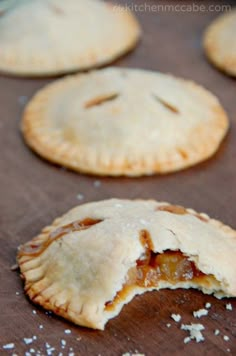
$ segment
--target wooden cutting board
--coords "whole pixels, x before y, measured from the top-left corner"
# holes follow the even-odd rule
[[[218,15],[217,11],[189,12],[160,9],[156,11],[150,11],[148,5],[170,5],[191,4],[191,1],[151,1],[135,0],[136,5],[146,5],[146,11],[137,12],[143,28],[142,41],[134,52],[119,60],[116,65],[158,70],[189,78],[197,81],[211,90],[219,97],[228,113],[231,121],[231,130],[220,150],[212,159],[191,169],[176,174],[135,179],[121,178],[99,178],[78,174],[50,164],[40,159],[25,146],[19,130],[20,119],[25,103],[40,88],[53,79],[21,79],[4,76],[0,76],[0,187],[1,191],[0,206],[0,241],[1,245],[0,254],[1,279],[0,296],[0,355],[24,355],[30,348],[41,351],[41,355],[46,355],[47,343],[56,349],[52,355],[69,355],[73,348],[75,355],[85,355],[120,356],[126,353],[142,353],[147,356],[158,355],[236,355],[236,300],[231,300],[233,311],[225,310],[226,300],[219,300],[196,291],[182,291],[184,290],[153,292],[137,297],[123,309],[120,315],[108,323],[105,331],[95,331],[75,326],[55,316],[46,314],[43,310],[31,304],[24,295],[18,272],[13,272],[9,269],[15,261],[16,249],[18,245],[29,240],[56,217],[79,203],[77,195],[82,193],[84,202],[114,197],[129,198],[152,198],[188,206],[222,220],[236,228],[236,81],[215,70],[206,60],[201,45],[203,31],[210,21]],[[205,327],[203,343],[195,343],[183,344],[187,333],[180,328],[180,323],[201,322]],[[192,312],[203,307],[207,301],[212,304],[208,315],[199,320],[193,318]],[[197,1],[199,5],[233,4],[233,2]],[[11,351],[3,350],[2,346],[12,341],[15,345],[15,349]],[[182,318],[179,324],[171,320],[171,313],[180,314]],[[26,345],[23,339],[36,337],[31,344]],[[132,1],[123,0],[119,2],[130,5]],[[66,340],[66,346],[62,348],[61,340]],[[220,330],[219,336],[213,334],[216,329]],[[224,340],[223,335],[229,336],[229,341]],[[72,332],[65,334],[66,328]]]

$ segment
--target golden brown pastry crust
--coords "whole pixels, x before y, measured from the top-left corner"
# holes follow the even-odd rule
[[[134,48],[140,36],[141,30],[136,18],[126,9],[118,9],[110,3],[99,0],[22,0],[13,2],[7,11],[0,16],[0,71],[20,76],[37,76],[54,75],[97,67],[109,63]]]
[[[236,276],[235,272],[236,232],[220,222],[210,218],[205,214],[199,214],[192,210],[154,201],[110,199],[112,200],[90,203],[76,207],[60,218],[56,219],[51,226],[45,227],[39,235],[19,248],[18,261],[22,276],[25,281],[25,292],[32,301],[77,324],[99,329],[103,329],[107,321],[118,314],[125,303],[129,302],[134,296],[152,290],[157,290],[163,288],[197,288],[208,294],[213,293],[219,297],[226,296],[236,296]],[[196,276],[205,277],[195,279],[190,276],[173,280],[166,278],[155,279],[155,283],[143,282],[130,285],[131,275],[144,259],[147,251],[161,258],[169,251],[177,251],[188,260],[197,272]],[[118,293],[122,293],[122,298],[117,298]]]
[[[228,74],[236,77],[236,43],[235,39],[236,27],[236,10],[224,14],[217,18],[207,29],[204,36],[204,44],[205,50],[209,60],[218,68]]]
[[[219,102],[211,93],[191,82],[183,80],[164,74],[140,70],[109,68],[63,79],[49,85],[37,93],[27,107],[23,117],[22,126],[23,135],[28,145],[41,156],[51,161],[70,168],[76,171],[94,174],[117,176],[121,175],[134,176],[147,175],[155,173],[167,173],[183,169],[205,160],[215,153],[226,133],[229,125],[227,116]]]

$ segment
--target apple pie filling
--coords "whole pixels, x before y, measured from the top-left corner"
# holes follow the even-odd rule
[[[189,214],[188,210],[185,208],[181,206],[177,205],[162,205],[164,206],[159,206],[157,209],[157,211],[163,211],[179,215],[184,215]],[[197,213],[192,211],[192,215],[204,222],[208,222],[209,218],[204,214]]]
[[[33,239],[30,244],[26,244],[21,248],[19,253],[26,255],[34,256],[38,256],[43,253],[48,246],[53,242],[63,237],[63,236],[72,232],[76,232],[80,231],[85,230],[98,223],[102,222],[102,220],[98,219],[86,218],[80,221],[75,221],[66,225],[59,227],[51,232],[48,237],[47,240],[42,243],[38,244],[34,243]]]
[[[136,266],[129,270],[126,282],[123,286],[122,290],[117,293],[113,301],[110,301],[105,304],[105,310],[109,311],[113,309],[115,305],[125,299],[126,297],[132,289],[137,287],[146,288],[158,288],[160,282],[166,282],[173,285],[183,282],[193,282],[201,286],[207,286],[211,280],[215,284],[219,284],[213,275],[206,275],[197,268],[194,262],[189,260],[181,251],[177,250],[178,251],[167,250],[162,253],[155,253],[152,249],[152,242],[147,231],[143,230],[140,234],[140,241],[145,248],[145,252],[143,254],[136,262]]]

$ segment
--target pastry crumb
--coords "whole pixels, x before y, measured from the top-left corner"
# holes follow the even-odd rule
[[[27,345],[32,343],[33,342],[33,338],[25,338],[23,339],[25,344]]]
[[[191,341],[191,337],[187,336],[189,337],[185,337],[184,340],[185,345],[186,344],[190,342]]]
[[[220,332],[217,328],[214,332],[214,333],[216,336],[220,334]]]
[[[170,328],[171,326],[170,322],[169,324],[168,322],[166,325],[167,328]]]
[[[137,353],[133,353],[127,352],[121,355],[124,356],[145,356],[145,354]]]
[[[78,200],[82,201],[84,199],[84,195],[79,193],[76,197]]]
[[[36,315],[38,313],[36,312],[38,311],[34,310],[33,309],[32,314]]]
[[[199,309],[198,311],[194,311],[193,314],[194,317],[197,318],[201,318],[202,316],[206,316],[208,314],[208,310],[204,309]]]
[[[178,314],[171,314],[171,318],[176,322],[179,322],[181,320],[181,316]]]
[[[51,347],[46,350],[47,354],[47,356],[51,356],[52,354],[55,350],[55,348],[53,347]]]
[[[193,324],[193,323],[189,325],[183,324],[181,326],[181,330],[189,331],[190,333],[190,339],[195,339],[197,343],[205,340],[204,336],[202,335],[201,331],[205,329],[203,325],[201,324]]]
[[[226,335],[224,335],[223,338],[225,341],[229,341],[230,338]]]
[[[4,345],[3,344],[3,349],[9,350],[7,349],[13,349],[15,347],[14,343],[9,343]]]
[[[227,308],[225,309],[232,311],[233,310],[232,305],[231,303],[227,303],[225,307]]]
[[[94,186],[95,188],[99,188],[101,185],[101,181],[97,180],[94,181]]]
[[[41,325],[43,324],[39,325],[39,329],[43,329],[43,325]]]
[[[205,305],[205,308],[210,309],[211,307],[211,303],[207,302]]]
[[[27,103],[28,99],[28,97],[23,95],[21,96],[19,96],[18,99],[18,103],[23,106]]]
[[[19,265],[16,263],[17,264],[13,264],[10,268],[11,271],[15,271],[19,269]]]
[[[64,332],[66,334],[71,334],[71,330],[69,329],[65,329]]]

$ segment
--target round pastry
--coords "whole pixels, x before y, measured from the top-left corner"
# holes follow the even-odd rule
[[[10,1],[8,7],[5,7],[0,15],[0,71],[20,75],[31,76],[54,75],[99,66],[111,62],[134,47],[140,36],[140,28],[136,19],[128,10],[100,0],[23,0],[19,1]]]
[[[212,156],[218,148],[228,129],[228,119],[218,100],[211,93],[194,83],[168,75],[149,71],[118,68],[109,68],[99,71],[95,71],[85,74],[73,76],[56,81],[38,92],[27,107],[23,117],[22,128],[23,134],[28,145],[41,156],[51,161],[70,168],[80,172],[95,174],[117,176],[121,175],[136,176],[177,171],[196,164]]]
[[[212,23],[206,31],[204,39],[204,45],[206,53],[209,59],[214,65],[228,74],[236,77],[236,42],[235,38],[236,30],[236,9],[230,12],[220,16]]]
[[[218,297],[236,297],[236,232],[229,227],[203,213],[197,214],[194,210],[155,201],[127,200],[112,199],[82,205],[75,208],[53,222],[51,226],[45,227],[39,235],[19,248],[18,259],[21,274],[25,282],[25,292],[32,301],[77,324],[97,329],[103,329],[108,320],[118,315],[124,305],[136,295],[149,291],[165,288],[196,288],[207,294],[214,294]]]

